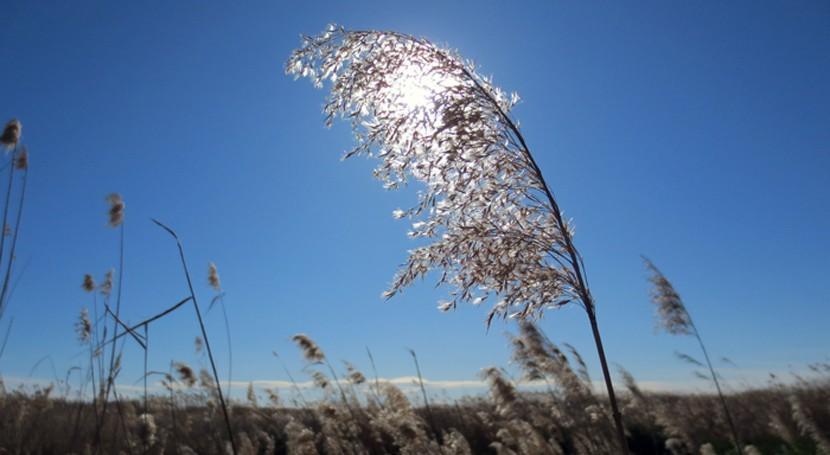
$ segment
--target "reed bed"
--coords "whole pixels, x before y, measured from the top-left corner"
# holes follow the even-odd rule
[[[340,371],[325,365],[325,352],[304,334],[297,338],[301,352],[312,366],[301,373],[316,381],[313,389],[306,389],[301,401],[291,389],[257,391],[251,384],[245,398],[227,402],[238,454],[598,454],[615,453],[615,430],[606,401],[597,394],[579,364],[578,355],[547,340],[537,327],[527,324],[511,340],[515,361],[526,378],[533,378],[538,385],[531,390],[518,384],[503,370],[494,366],[481,370],[489,392],[452,401],[431,399],[425,407],[416,383],[407,391],[384,380],[370,381],[351,363]],[[225,424],[216,381],[208,370],[197,371],[181,362],[171,364],[170,372],[162,374],[162,390],[145,398],[125,399],[122,395],[117,415],[109,414],[98,434],[94,402],[58,384],[9,390],[0,387],[0,453],[179,453],[222,454],[234,450],[223,430]],[[745,454],[827,454],[830,423],[830,364],[814,364],[809,378],[799,377],[786,384],[775,380],[765,387],[725,395],[735,423],[748,445],[741,447]],[[623,383],[627,389],[619,398],[626,417],[626,436],[631,451],[638,454],[737,454],[726,419],[716,411],[722,405],[718,394],[662,393],[643,391],[630,374],[623,371]]]

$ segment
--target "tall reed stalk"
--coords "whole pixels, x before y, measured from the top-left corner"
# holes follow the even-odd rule
[[[123,282],[123,277],[125,242],[124,211],[125,205],[120,195],[113,193],[106,198],[110,205],[109,216],[109,225],[119,230],[119,256],[118,277],[116,285],[116,310],[111,313],[113,317],[113,338],[117,340],[119,327],[118,320],[120,313]],[[96,453],[100,453],[101,448],[101,432],[106,420],[106,416],[108,408],[109,395],[114,385],[114,381],[117,375],[116,366],[116,353],[117,343],[113,342],[111,347],[105,388],[102,400],[102,409],[96,425]],[[112,280],[110,275],[108,280]]]
[[[691,335],[695,337],[701,349],[717,391],[720,403],[729,427],[735,448],[739,455],[743,454],[742,443],[731,413],[722,390],[716,373],[699,331],[680,296],[671,283],[653,263],[648,258],[643,257],[644,264],[650,275],[649,279],[653,286],[651,291],[652,301],[656,305],[658,316],[658,325],[668,333],[676,335]]]
[[[384,296],[390,298],[432,270],[441,271],[439,283],[453,287],[450,300],[439,303],[440,310],[454,309],[459,302],[481,303],[488,299],[497,300],[489,314],[487,326],[495,316],[523,319],[541,316],[545,309],[575,303],[586,311],[608,393],[620,452],[628,454],[627,440],[600,333],[595,303],[588,286],[583,260],[573,242],[573,234],[520,129],[509,112],[519,99],[518,94],[507,95],[457,53],[437,46],[425,39],[390,31],[359,30],[355,31],[332,25],[318,36],[303,38],[303,46],[293,52],[286,64],[286,73],[310,78],[317,88],[329,82],[332,88],[324,108],[327,126],[338,116],[349,119],[358,144],[345,156],[363,155],[379,157],[380,163],[374,172],[387,188],[397,188],[414,179],[424,184],[416,206],[408,210],[394,210],[393,217],[414,219],[409,237],[433,241],[410,251],[408,263],[400,269]]]

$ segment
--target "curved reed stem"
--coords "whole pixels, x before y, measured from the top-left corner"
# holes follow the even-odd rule
[[[237,455],[237,449],[227,406],[222,389],[209,341],[207,333],[193,287],[188,267],[187,266],[182,244],[175,231],[165,225],[158,220],[152,219],[153,222],[168,232],[176,241],[182,266],[184,271],[190,294],[197,317],[211,366],[220,402],[222,409],[228,435],[230,439],[233,454]]]
[[[727,404],[715,371],[697,328],[691,320],[690,320],[694,335],[700,346],[709,369],[718,394],[719,400],[721,404],[732,434],[733,441],[738,455],[742,455],[743,453],[742,444],[737,429],[730,411]]]

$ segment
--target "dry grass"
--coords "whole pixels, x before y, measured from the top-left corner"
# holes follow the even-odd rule
[[[488,395],[463,398],[451,403],[432,403],[429,409],[412,404],[403,390],[382,380],[375,386],[350,364],[336,379],[321,370],[307,373],[319,378],[317,399],[299,407],[283,407],[274,391],[269,391],[268,405],[261,404],[251,387],[246,401],[231,402],[230,413],[239,454],[289,453],[294,454],[472,454],[597,454],[614,453],[614,430],[607,405],[595,395],[587,379],[573,369],[573,355],[567,356],[532,327],[525,326],[517,339],[527,343],[515,356],[533,356],[536,363],[522,362],[524,370],[549,385],[542,390],[522,391],[499,368],[489,367],[481,373],[491,389]],[[195,372],[185,364],[174,364],[175,373],[164,377],[165,392],[149,397],[146,414],[141,400],[121,400],[122,421],[114,414],[104,423],[99,449],[104,453],[226,453],[230,450],[215,381],[208,371]],[[743,450],[747,453],[792,454],[827,453],[830,424],[830,365],[818,364],[811,379],[800,378],[793,384],[772,383],[769,387],[727,395],[736,423],[751,446]],[[717,395],[642,392],[630,376],[624,374],[629,391],[621,397],[629,445],[637,454],[734,454],[727,422],[715,411],[720,404]],[[68,398],[76,394],[53,386],[0,392],[0,453],[89,453],[95,451],[95,415],[92,402]],[[308,337],[303,337],[302,350],[314,346],[318,359],[322,352]],[[527,344],[540,343],[528,354]]]

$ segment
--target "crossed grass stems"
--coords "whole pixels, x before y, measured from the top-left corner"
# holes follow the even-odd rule
[[[127,336],[133,339],[144,352],[144,373],[142,377],[144,388],[143,398],[144,408],[143,418],[148,419],[148,389],[147,378],[154,373],[148,371],[149,329],[151,324],[171,314],[188,303],[192,303],[201,332],[201,338],[208,355],[215,386],[215,391],[222,409],[223,417],[232,452],[237,454],[237,447],[231,424],[230,416],[205,325],[187,264],[182,242],[174,230],[156,219],[150,220],[172,236],[175,241],[188,288],[189,295],[161,312],[129,326],[120,318],[121,298],[121,278],[123,274],[124,248],[124,224],[119,222],[120,234],[119,276],[117,288],[115,312],[111,309],[107,302],[104,303],[105,313],[104,317],[111,317],[114,325],[112,338],[106,339],[106,325],[103,334],[104,340],[94,348],[90,347],[90,360],[94,357],[96,352],[102,352],[109,344],[111,348],[110,361],[102,401],[100,414],[96,417],[95,436],[96,452],[103,450],[102,431],[105,424],[110,391],[113,393],[122,428],[126,434],[126,425],[121,407],[121,401],[116,391],[115,380],[120,370],[121,353]],[[213,300],[211,307],[218,301],[222,304],[224,312],[224,304],[221,300],[223,294],[219,293]],[[116,352],[118,340],[124,337],[117,357]],[[97,412],[96,397],[93,393],[93,405]],[[147,450],[146,441],[143,441],[145,453]],[[227,328],[227,315],[225,314],[225,323]],[[99,377],[103,379],[103,371]],[[93,375],[93,389],[95,388]]]

